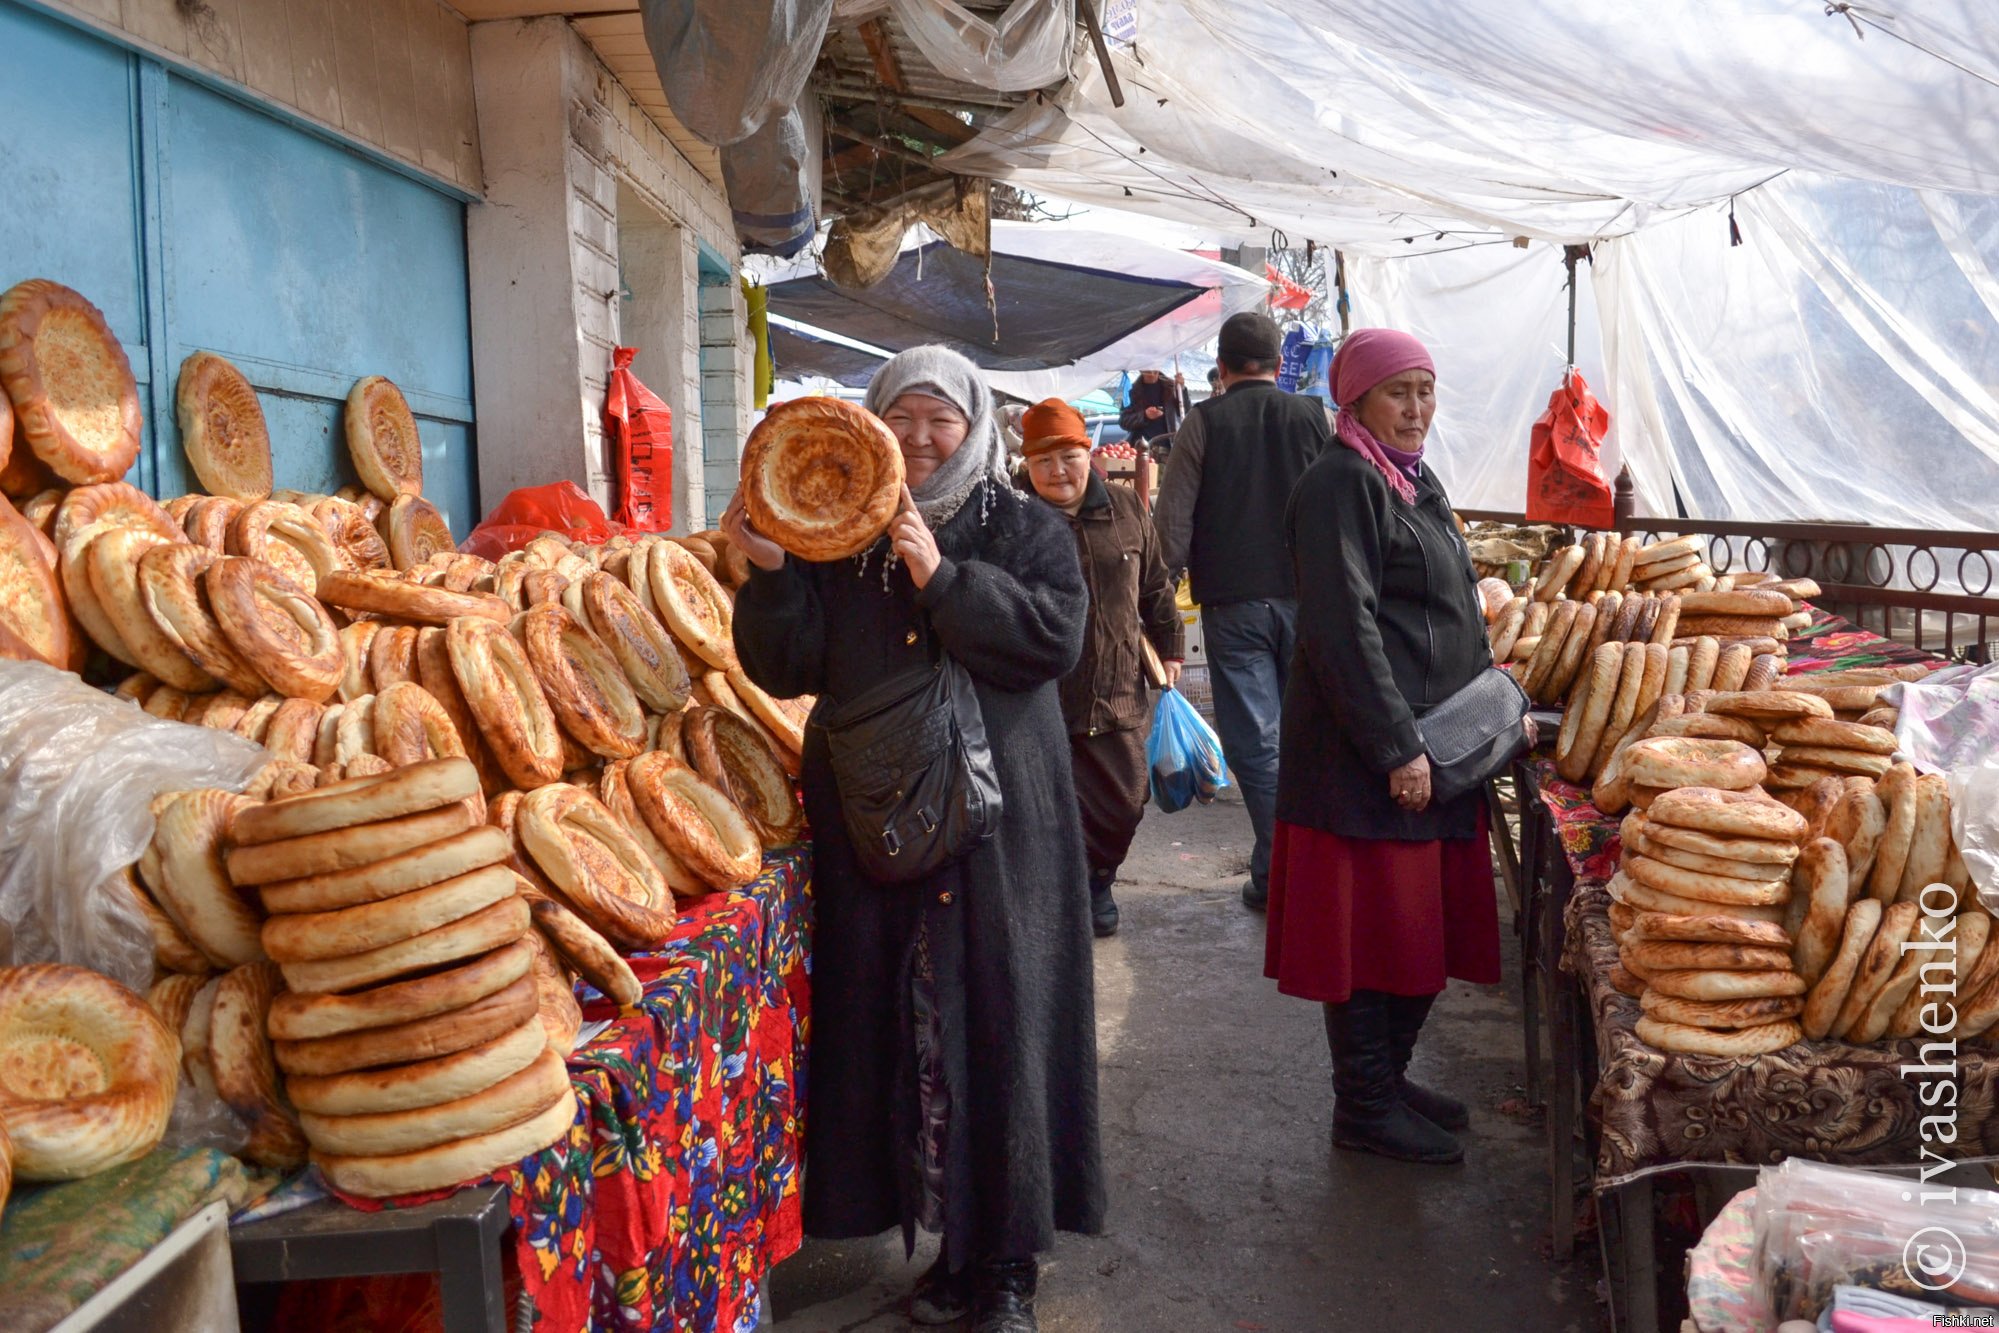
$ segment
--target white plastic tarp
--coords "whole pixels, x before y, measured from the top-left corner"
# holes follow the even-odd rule
[[[1438,407],[1425,453],[1458,508],[1520,510],[1525,501],[1529,432],[1560,382],[1566,358],[1567,303],[1561,250],[1544,244],[1523,250],[1507,246],[1485,246],[1406,258],[1349,258],[1347,269],[1354,327],[1385,326],[1406,330],[1423,340],[1437,366]],[[1577,362],[1594,393],[1604,393],[1593,298],[1585,271],[1580,278]],[[1615,476],[1616,461],[1607,457],[1607,476]]]
[[[1042,370],[986,373],[993,389],[1033,402],[1048,397],[1075,398],[1115,381],[1123,371],[1150,366],[1171,369],[1174,358],[1210,342],[1229,315],[1261,306],[1268,290],[1267,279],[1215,260],[1117,233],[1001,220],[992,223],[992,241],[995,252],[1200,286],[1210,290],[1136,331],[1068,365]],[[767,286],[818,272],[815,253],[781,261],[760,258],[746,261],[745,270]],[[927,228],[917,227],[904,240],[905,251],[934,240]]]
[[[952,0],[835,0],[834,23],[844,26],[885,14],[890,15],[932,66],[948,77],[974,86],[1004,91],[1040,89],[1062,81],[1068,73],[1077,32],[1074,0],[1015,0],[996,16],[988,17]]]

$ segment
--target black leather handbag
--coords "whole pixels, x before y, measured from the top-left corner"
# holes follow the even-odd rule
[[[816,721],[826,733],[845,824],[862,870],[872,879],[889,885],[914,881],[969,854],[998,830],[1002,812],[1001,793],[977,695],[968,671],[947,653],[939,653],[935,665],[892,678],[854,698],[825,709]]]
[[[1511,673],[1495,668],[1482,670],[1473,681],[1417,718],[1417,727],[1431,765],[1432,804],[1447,803],[1485,783],[1526,748],[1523,721],[1531,703]]]

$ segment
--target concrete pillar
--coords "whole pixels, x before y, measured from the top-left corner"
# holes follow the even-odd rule
[[[572,253],[565,53],[572,34],[560,18],[475,24],[471,30],[474,80],[487,188],[486,200],[468,207],[467,239],[481,507],[489,510],[512,489],[567,478],[587,487],[592,469],[578,411],[578,387],[585,373],[573,329],[577,321]]]
[[[698,381],[692,294],[697,280],[698,250],[687,228],[659,216],[633,189],[620,189],[617,232],[626,299],[622,306],[621,343],[638,349],[632,366],[640,380],[663,399],[672,413],[674,443],[673,530],[682,534],[702,526],[688,519],[700,509],[703,488]]]

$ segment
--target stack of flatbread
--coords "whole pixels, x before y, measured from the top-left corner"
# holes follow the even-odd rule
[[[478,821],[479,776],[467,760],[452,758],[425,762],[248,807],[236,815],[224,864],[238,889],[255,889],[268,914],[259,934],[271,961],[266,1022],[274,1059],[314,1161],[335,1187],[368,1197],[454,1186],[548,1146],[568,1131],[576,1109],[561,1049],[551,1047],[527,906],[504,833]]]
[[[1617,987],[1638,997],[1645,1014],[1637,1026],[1640,1038],[1665,1051],[1755,1057],[1799,1041],[1806,983],[1792,967],[1792,937],[1785,927],[1791,865],[1797,858],[1805,820],[1752,785],[1738,792],[1698,786],[1661,790],[1622,824],[1625,857],[1612,886],[1611,926],[1621,948]],[[1641,772],[1648,758],[1638,743]]]

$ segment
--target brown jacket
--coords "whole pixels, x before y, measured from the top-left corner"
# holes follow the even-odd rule
[[[1130,487],[1108,484],[1092,471],[1080,512],[1063,516],[1074,533],[1090,602],[1082,656],[1077,666],[1058,684],[1061,709],[1071,735],[1127,730],[1145,725],[1149,703],[1139,641],[1143,632],[1163,659],[1183,658],[1183,629],[1155,530]]]

